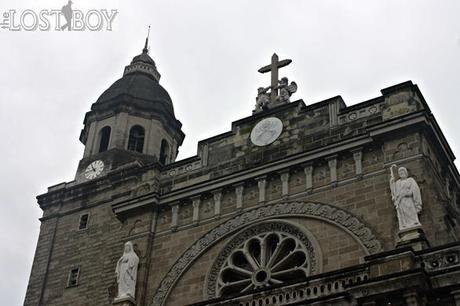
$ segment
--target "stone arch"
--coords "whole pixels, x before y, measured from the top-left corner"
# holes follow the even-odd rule
[[[315,202],[303,202],[291,201],[257,207],[234,217],[217,226],[204,235],[188,248],[174,264],[163,279],[155,293],[151,305],[164,305],[166,299],[171,290],[181,276],[191,265],[195,260],[209,248],[225,237],[236,232],[249,225],[270,218],[280,218],[297,216],[317,218],[337,225],[345,230],[352,235],[368,254],[374,254],[382,251],[382,245],[370,228],[353,215],[340,208],[326,204]]]

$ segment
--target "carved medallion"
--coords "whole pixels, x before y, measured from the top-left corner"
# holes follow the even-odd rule
[[[275,117],[269,117],[271,118],[266,118],[257,123],[250,134],[250,138],[252,143],[257,146],[265,146],[270,144],[274,142],[280,135],[282,131],[283,127],[281,120]]]

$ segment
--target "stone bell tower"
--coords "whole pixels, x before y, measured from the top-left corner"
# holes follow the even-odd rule
[[[159,84],[160,76],[154,61],[149,55],[147,38],[142,53],[134,57],[130,64],[125,67],[123,76],[109,87],[97,100],[91,107],[91,111],[86,113],[84,121],[84,127],[81,132],[80,140],[85,146],[84,155],[79,165],[76,176],[76,181],[82,181],[94,178],[101,175],[105,172],[116,169],[130,163],[137,162],[144,164],[155,160],[164,165],[175,161],[179,147],[182,143],[185,136],[181,129],[181,122],[175,118],[172,101],[167,91]]]

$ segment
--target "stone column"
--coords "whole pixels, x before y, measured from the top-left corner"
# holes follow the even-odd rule
[[[337,155],[332,155],[334,156],[327,157],[326,160],[327,160],[330,171],[330,179],[332,187],[337,185]]]
[[[111,137],[109,149],[116,148],[124,148],[127,143],[127,138],[128,134],[125,132],[128,131],[128,124],[129,116],[127,112],[122,112],[115,116],[115,123],[111,130],[111,132],[110,139]]]
[[[192,223],[195,225],[197,225],[199,221],[199,213],[201,200],[201,196],[195,196],[191,198],[192,200],[193,211],[192,218]]]
[[[445,189],[447,198],[449,199],[451,198],[450,187],[450,180],[448,176],[445,179]]]
[[[363,176],[362,175],[362,148],[357,148],[350,151],[353,153],[353,157],[355,162],[355,174],[359,177]]]
[[[159,216],[158,209],[154,209],[152,213],[152,218],[150,227],[150,231],[151,233],[155,233],[156,232],[156,228],[158,220],[158,214]]]
[[[266,176],[263,176],[256,178],[257,183],[258,181],[259,195],[259,204],[263,204],[265,202],[266,188]]]
[[[201,154],[200,154],[202,166],[207,166],[208,162],[208,158],[209,146],[208,144],[203,144],[202,147]]]
[[[421,296],[415,291],[411,291],[404,294],[403,295],[407,305],[410,306],[422,306],[426,305],[425,299]]]
[[[96,130],[98,126],[98,122],[94,121],[90,125],[88,134],[86,144],[84,151],[84,157],[90,156],[96,149],[94,148],[95,146],[97,135]],[[109,140],[109,149],[111,149],[112,140]]]
[[[457,204],[457,195],[456,191],[453,191],[451,194],[451,203],[453,207],[456,207],[454,208],[458,211],[459,208]]]
[[[460,306],[460,290],[454,290],[456,291],[452,291],[451,294],[454,298],[455,304],[455,306]]]
[[[220,189],[213,192],[214,206],[214,214],[216,217],[220,217],[221,213],[221,206],[222,190]]]
[[[179,210],[179,203],[175,203],[171,205],[172,216],[171,221],[170,229],[174,232],[176,231],[178,226]]]
[[[306,176],[306,189],[307,191],[311,191],[313,187],[313,163],[308,163],[303,165],[304,169],[304,172]]]
[[[243,196],[244,186],[244,182],[242,182],[234,185],[235,189],[236,199],[236,208],[238,209],[242,209],[243,207]]]
[[[282,197],[283,199],[287,199],[289,194],[289,178],[290,172],[289,174],[289,169],[287,169],[280,172],[279,171],[282,184]]]

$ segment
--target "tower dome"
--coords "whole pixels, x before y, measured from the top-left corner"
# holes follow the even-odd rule
[[[81,162],[82,167],[92,160],[106,158],[111,160],[112,168],[121,166],[123,163],[135,160],[142,161],[151,161],[155,159],[164,165],[174,161],[185,136],[181,129],[182,124],[175,116],[171,98],[167,91],[159,84],[160,76],[155,63],[148,53],[148,37],[141,54],[134,57],[130,64],[126,66],[122,77],[116,81],[106,90],[102,93],[86,115],[84,121],[84,127],[79,138],[85,146],[84,156]]]
[[[146,44],[141,54],[134,57],[130,64],[126,66],[122,77],[116,81],[106,90],[101,94],[96,103],[92,105],[92,110],[108,108],[113,109],[122,106],[128,107],[130,106],[144,110],[156,112],[165,116],[167,120],[172,122],[176,120],[174,114],[173,103],[167,91],[159,84],[160,74],[157,69],[154,60],[149,56],[147,46],[147,39]]]

